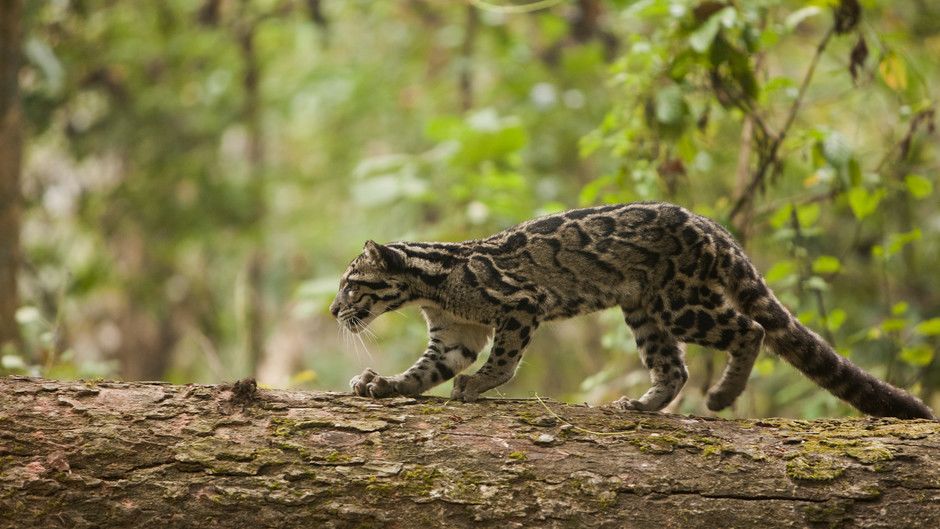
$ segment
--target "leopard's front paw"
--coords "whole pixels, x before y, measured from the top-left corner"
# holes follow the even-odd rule
[[[456,400],[460,400],[464,402],[473,402],[479,399],[479,391],[475,386],[473,377],[468,375],[461,374],[454,378],[453,387],[451,395],[451,399]]]
[[[620,409],[628,411],[648,411],[650,410],[649,406],[639,400],[626,397],[622,397],[610,404]]]
[[[366,368],[360,375],[355,376],[350,380],[349,385],[355,395],[362,396],[368,396],[367,385],[370,382],[375,378],[379,376],[375,371],[370,368]]]
[[[400,394],[394,381],[379,375],[371,368],[367,368],[363,373],[352,378],[350,382],[350,386],[352,390],[356,395],[364,397],[381,398],[395,396]]]

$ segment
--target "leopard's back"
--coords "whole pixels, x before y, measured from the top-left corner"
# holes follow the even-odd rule
[[[703,255],[714,256],[736,246],[729,234],[713,222],[674,205],[661,203],[634,203],[573,210],[533,219],[498,233],[487,239],[462,243],[467,273],[460,275],[490,292],[495,303],[509,304],[526,300],[536,305],[543,319],[558,319],[615,306],[631,306],[640,303],[652,303],[663,291],[674,287],[678,278],[682,287],[716,282],[720,263],[713,256],[711,262],[703,261]]]

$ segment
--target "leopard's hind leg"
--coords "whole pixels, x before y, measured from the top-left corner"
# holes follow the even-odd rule
[[[658,411],[665,407],[676,397],[688,378],[688,374],[683,357],[682,346],[658,321],[643,309],[632,309],[624,308],[625,320],[633,331],[641,360],[650,372],[652,385],[639,399],[621,398],[614,404],[625,409],[645,411]]]

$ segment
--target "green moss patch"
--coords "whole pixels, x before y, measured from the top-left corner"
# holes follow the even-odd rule
[[[797,456],[789,461],[786,466],[786,475],[792,479],[810,481],[831,481],[841,476],[847,467],[844,463],[835,458],[818,454],[805,454]]]

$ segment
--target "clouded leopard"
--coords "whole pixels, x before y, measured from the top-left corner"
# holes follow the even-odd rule
[[[382,245],[370,241],[345,272],[330,312],[348,329],[358,333],[379,315],[408,303],[419,303],[431,336],[425,352],[406,372],[393,376],[381,376],[369,368],[349,382],[356,395],[376,397],[419,394],[455,376],[451,398],[469,401],[511,379],[533,333],[542,322],[619,306],[634,335],[642,362],[650,371],[652,387],[637,399],[621,398],[615,404],[630,410],[660,410],[673,400],[688,378],[682,344],[693,343],[729,352],[729,361],[719,381],[708,391],[707,406],[714,411],[727,407],[741,394],[763,343],[820,385],[865,413],[906,418],[934,418],[931,410],[913,396],[871,376],[834,351],[823,339],[803,325],[779,302],[732,236],[715,222],[674,205],[662,203],[638,203],[571,210],[530,220],[484,239],[456,243],[398,242]],[[473,362],[492,336],[493,345],[485,364],[473,375],[457,374]]]

